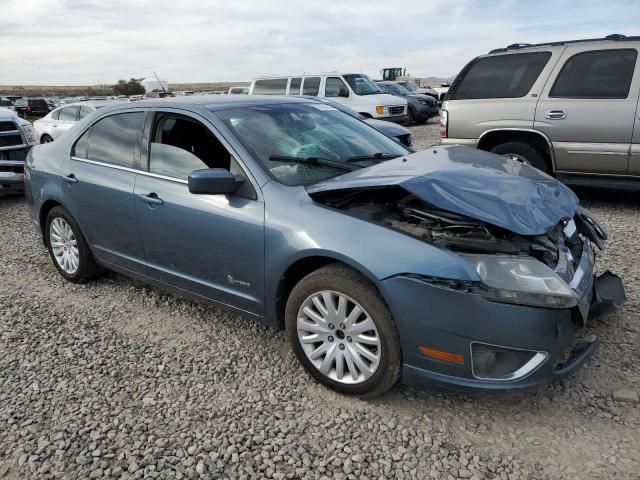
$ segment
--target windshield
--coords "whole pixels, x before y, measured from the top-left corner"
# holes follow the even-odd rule
[[[414,84],[410,82],[404,82],[400,84],[398,84],[402,87],[411,92],[415,92],[417,90],[417,86]]]
[[[407,149],[363,122],[328,105],[314,102],[263,105],[230,109],[216,112],[218,116],[271,175],[285,185],[308,185],[338,176],[356,168],[368,166],[381,160],[408,154]]]
[[[347,75],[343,75],[343,77],[347,82],[356,95],[361,95],[378,94],[383,93],[380,89],[368,76],[361,74],[349,74]]]
[[[408,90],[400,85],[396,84],[385,84],[385,85],[393,94],[399,96],[403,96],[401,97],[412,95],[412,92]]]

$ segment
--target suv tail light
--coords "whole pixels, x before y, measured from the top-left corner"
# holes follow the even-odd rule
[[[440,110],[439,112],[440,124],[440,132],[441,138],[447,138],[448,136],[448,112],[445,110]]]

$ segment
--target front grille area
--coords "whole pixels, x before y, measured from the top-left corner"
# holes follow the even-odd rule
[[[404,113],[405,107],[403,106],[391,106],[389,110],[391,115],[400,115]]]
[[[0,124],[0,148],[5,150],[14,147],[18,147],[23,145],[23,141],[21,133],[19,127],[14,122],[8,121],[2,121]]]
[[[14,122],[8,121],[0,121],[0,132],[4,132],[16,130],[17,128],[16,124]]]

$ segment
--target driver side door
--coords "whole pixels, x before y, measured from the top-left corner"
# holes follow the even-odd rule
[[[147,122],[143,143],[143,170],[137,179],[134,191],[134,201],[146,258],[148,275],[154,279],[167,284],[256,315],[263,315],[264,279],[264,206],[259,189],[252,184],[248,174],[232,154],[227,143],[211,129],[206,120],[189,112],[157,111],[151,114]],[[228,195],[199,195],[190,193],[187,178],[192,171],[206,168],[224,168],[244,178],[244,183],[236,193]]]

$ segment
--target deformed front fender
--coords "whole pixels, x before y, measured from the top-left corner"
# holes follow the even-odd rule
[[[279,282],[289,267],[303,258],[320,257],[334,259],[351,266],[375,283],[393,276],[409,273],[427,276],[463,280],[478,280],[477,274],[462,258],[453,252],[427,243],[409,235],[322,205],[313,201],[303,188],[286,187],[275,182],[270,182],[262,188],[265,199],[265,299],[268,323],[274,323],[277,316],[276,300]]]

